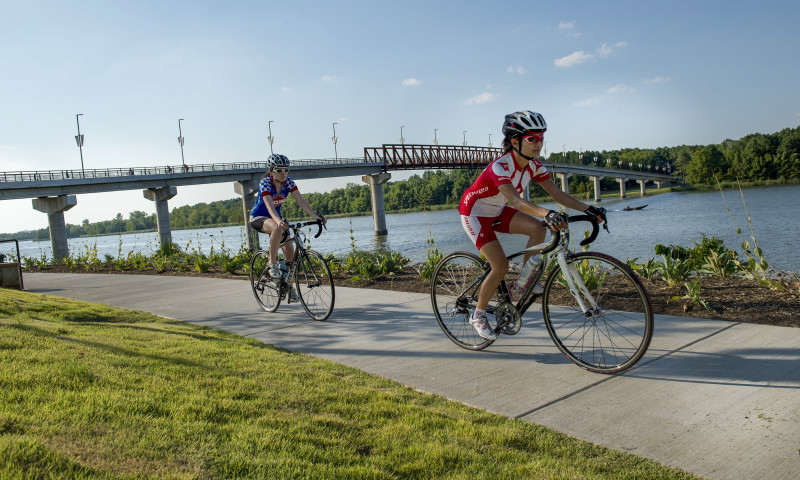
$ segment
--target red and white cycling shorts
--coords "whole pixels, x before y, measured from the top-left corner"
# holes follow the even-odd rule
[[[496,232],[505,233],[509,233],[510,224],[511,220],[518,211],[511,207],[505,206],[498,217],[485,217],[461,215],[462,226],[479,251],[485,244],[497,240]]]

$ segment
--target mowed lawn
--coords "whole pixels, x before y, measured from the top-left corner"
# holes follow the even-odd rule
[[[287,351],[229,333],[157,317],[152,314],[14,290],[0,289],[0,478],[244,478],[405,479],[428,478],[456,479],[595,478],[693,478],[688,474],[639,457],[581,441],[540,426],[492,414],[321,359]]]

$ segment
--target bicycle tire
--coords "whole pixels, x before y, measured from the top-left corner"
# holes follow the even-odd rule
[[[433,310],[439,325],[447,337],[458,346],[470,350],[483,350],[495,341],[481,338],[469,321],[477,303],[478,295],[482,282],[475,282],[484,271],[484,263],[478,256],[468,252],[454,252],[441,259],[433,273],[431,284],[431,299]],[[488,326],[495,331],[497,324],[494,314],[498,305],[503,301],[501,291],[498,287],[498,294],[490,302],[487,312]]]
[[[270,263],[268,251],[260,250],[256,252],[251,260],[250,269],[250,281],[253,292],[257,302],[262,309],[270,313],[276,311],[280,304],[281,300],[281,288],[279,282],[270,275],[269,268]]]
[[[303,308],[312,319],[319,321],[324,321],[331,315],[335,302],[335,291],[333,277],[327,264],[321,254],[312,250],[305,250],[302,254],[294,274],[297,291]]]
[[[596,252],[582,252],[567,256],[567,266],[574,266],[600,308],[586,315],[567,287],[562,269],[557,262],[548,274],[542,301],[543,316],[548,332],[560,351],[576,364],[592,372],[610,374],[624,371],[636,364],[645,354],[652,338],[654,326],[652,305],[646,290],[635,274],[627,265],[613,257]]]

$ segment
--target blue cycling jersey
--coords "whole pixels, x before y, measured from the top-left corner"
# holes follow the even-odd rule
[[[260,181],[259,186],[259,192],[256,204],[252,208],[250,213],[252,217],[269,217],[270,215],[263,198],[268,195],[271,197],[278,213],[280,214],[281,206],[285,201],[290,193],[298,189],[296,185],[292,179],[288,177],[282,186],[278,190],[273,184],[271,176],[267,176]]]

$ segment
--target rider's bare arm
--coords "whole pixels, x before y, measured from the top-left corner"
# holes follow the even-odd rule
[[[299,207],[303,210],[311,217],[316,220],[321,220],[326,223],[325,217],[316,214],[313,209],[308,202],[302,195],[299,190],[293,190],[292,194],[295,200]]]

